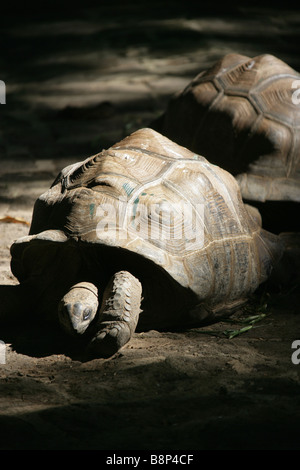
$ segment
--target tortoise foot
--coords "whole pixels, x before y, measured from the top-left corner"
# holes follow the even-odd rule
[[[113,276],[108,285],[105,291],[97,325],[97,330],[88,347],[88,354],[100,357],[108,357],[113,355],[129,341],[135,331],[141,309],[140,311],[142,288],[140,282],[132,275],[128,272],[124,271],[120,271]]]
[[[103,325],[91,341],[89,345],[88,351],[91,355],[101,357],[109,357],[113,355],[121,349],[124,345],[128,343],[131,338],[132,334],[129,326],[126,322],[118,321],[114,321],[110,322],[103,322]]]

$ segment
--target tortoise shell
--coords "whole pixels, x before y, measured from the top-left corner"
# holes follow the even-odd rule
[[[43,302],[48,304],[61,297],[68,286],[81,281],[91,281],[101,288],[114,272],[124,269],[136,276],[142,283],[144,300],[139,324],[151,328],[189,322],[188,311],[199,305],[202,313],[193,314],[195,318],[202,320],[204,305],[213,317],[238,305],[268,277],[275,261],[282,252],[277,237],[263,230],[259,223],[243,203],[237,181],[226,171],[209,163],[206,159],[175,143],[151,129],[141,129],[107,150],[64,169],[47,192],[36,201],[29,235],[17,241],[12,247],[12,271],[21,282],[34,277],[43,291]]]
[[[162,134],[193,151],[205,156],[209,161],[220,166],[236,176],[244,199],[254,201],[291,201],[300,202],[300,102],[299,98],[300,74],[276,57],[266,54],[252,58],[234,53],[225,56],[207,70],[203,71],[195,77],[187,87],[172,98],[165,113],[151,126]]]

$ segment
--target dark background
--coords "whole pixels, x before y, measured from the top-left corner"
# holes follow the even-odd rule
[[[155,1],[102,1],[80,5],[48,2],[39,7],[9,4],[3,7],[1,18],[1,47],[0,62],[1,78],[7,85],[7,104],[1,110],[0,158],[31,158],[35,159],[69,157],[78,159],[100,151],[134,130],[148,123],[162,112],[171,94],[185,86],[195,75],[226,53],[235,52],[251,56],[267,53],[273,54],[300,71],[299,45],[300,27],[299,9],[284,2],[274,7],[260,2],[244,3],[221,2]]]

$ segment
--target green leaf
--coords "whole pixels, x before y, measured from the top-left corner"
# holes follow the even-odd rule
[[[223,334],[227,336],[230,340],[231,339],[245,332],[249,331],[252,327],[252,325],[248,325],[248,326],[242,328],[238,330],[227,330],[223,331]]]

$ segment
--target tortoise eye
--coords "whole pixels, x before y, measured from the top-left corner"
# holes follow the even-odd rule
[[[86,308],[83,314],[83,320],[88,320],[90,317],[92,313],[92,309],[90,308]]]

